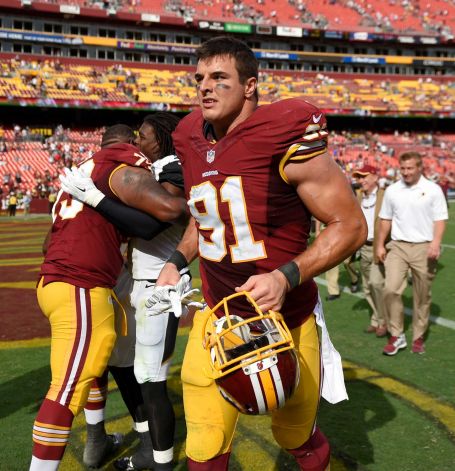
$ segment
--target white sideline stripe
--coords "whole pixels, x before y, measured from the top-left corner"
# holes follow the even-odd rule
[[[445,244],[441,244],[441,247],[446,248],[455,249],[455,245]]]
[[[455,321],[438,316],[434,316],[430,315],[430,321],[435,324],[455,330]],[[360,298],[364,298],[363,292],[351,293],[349,287],[342,287],[341,291],[350,295]],[[319,285],[327,286],[326,280],[320,277],[315,277],[314,279]],[[406,316],[412,317],[412,310],[408,308],[405,308],[404,312]]]

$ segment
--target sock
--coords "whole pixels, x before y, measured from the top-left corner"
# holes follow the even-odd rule
[[[302,445],[299,448],[286,450],[295,457],[296,461],[302,470],[309,471],[325,471],[330,463],[330,446],[324,434],[316,427],[311,437]]]
[[[154,451],[160,451],[172,449],[174,443],[175,417],[174,411],[170,400],[167,393],[167,386],[165,380],[160,382],[147,382],[140,385],[149,423],[149,428],[152,440]]]
[[[30,467],[30,471],[57,471],[60,463],[60,460],[43,460],[38,458],[32,455],[32,459]]]
[[[145,421],[141,422],[135,422],[135,427],[134,425],[135,430],[139,433],[144,433],[149,431],[149,426],[148,421]]]
[[[170,449],[162,451],[153,450],[154,470],[159,471],[163,471],[172,470],[173,466],[172,462],[173,460],[173,446]]]
[[[36,417],[33,428],[33,457],[30,469],[32,471],[46,471],[54,469],[56,464],[58,465],[63,456],[69,437],[72,423],[74,418],[73,413],[66,407],[56,402],[45,398]]]
[[[87,424],[94,425],[105,420],[105,409],[107,397],[108,371],[106,370],[101,377],[95,378],[92,382],[87,402],[84,408],[85,417]]]

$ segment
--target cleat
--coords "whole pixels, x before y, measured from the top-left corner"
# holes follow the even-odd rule
[[[93,425],[87,423],[87,439],[83,455],[83,462],[87,467],[96,469],[103,465],[105,460],[120,446],[123,440],[123,435],[118,433],[110,434],[111,435],[106,434],[104,427],[104,422]]]
[[[132,457],[124,457],[114,461],[114,465],[115,469],[125,471],[133,471],[143,469],[135,467],[132,461]]]
[[[114,462],[114,467],[119,470],[130,471],[141,470],[154,469],[155,465],[153,457],[153,448],[149,431],[139,433],[140,444],[138,449],[132,456],[120,458]]]

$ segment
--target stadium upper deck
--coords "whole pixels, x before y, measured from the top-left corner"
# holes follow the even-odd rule
[[[303,26],[318,29],[335,29],[347,31],[364,31],[393,33],[398,31],[410,33],[440,34],[448,37],[453,36],[455,29],[455,4],[449,0],[327,0],[318,2],[299,0],[275,0],[271,1],[261,0],[257,1],[253,0],[137,0],[130,2],[119,0],[96,1],[90,0],[68,0],[68,4],[86,8],[102,10],[111,12],[144,13],[163,15],[173,15],[187,19],[203,19],[223,21],[234,21],[281,26]],[[57,4],[56,0],[40,0],[41,3]]]

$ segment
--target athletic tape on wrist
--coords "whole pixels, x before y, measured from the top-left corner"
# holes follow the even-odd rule
[[[179,250],[175,250],[173,254],[171,256],[166,262],[174,264],[177,268],[179,272],[188,266],[188,262],[185,257]]]
[[[292,289],[296,287],[300,284],[300,273],[297,264],[293,261],[290,262],[278,268],[279,271],[283,273],[289,283],[290,287],[290,289]]]

